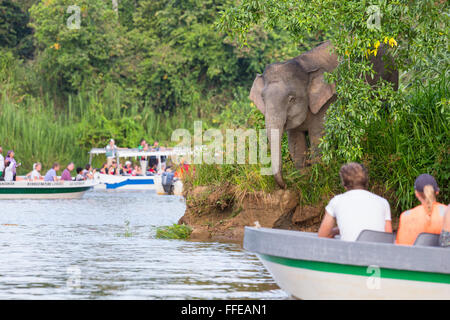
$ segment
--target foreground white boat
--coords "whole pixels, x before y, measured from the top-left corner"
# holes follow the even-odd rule
[[[318,238],[317,234],[287,230],[245,227],[244,248],[256,254],[281,288],[293,297],[301,299],[450,299],[450,248],[432,247],[418,245],[412,246],[404,246],[391,243],[367,242],[351,242],[332,239]]]
[[[0,199],[70,199],[81,198],[85,192],[93,188],[97,184],[94,180],[80,181],[59,181],[55,182],[35,181],[28,181],[14,181],[10,182],[0,181]]]

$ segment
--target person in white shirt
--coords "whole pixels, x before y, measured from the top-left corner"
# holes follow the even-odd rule
[[[7,160],[6,159],[5,164],[4,181],[14,181],[14,175],[13,171],[14,167],[14,163],[11,161]]]
[[[391,215],[389,204],[386,199],[367,191],[368,179],[368,175],[364,166],[358,163],[353,162],[342,166],[339,173],[341,180],[346,192],[334,197],[325,208],[325,214],[318,232],[318,236],[331,238],[340,233],[340,239],[347,241],[355,241],[362,230],[369,230],[385,232],[392,232]]]
[[[42,168],[42,167],[41,163],[38,162],[33,164],[33,171],[27,174],[26,177],[33,181],[42,179],[41,178],[40,172]]]

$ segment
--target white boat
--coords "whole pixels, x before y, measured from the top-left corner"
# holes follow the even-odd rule
[[[92,180],[80,181],[59,181],[55,182],[37,181],[31,181],[24,180],[20,181],[12,181],[8,182],[4,181],[0,181],[0,199],[72,199],[81,198],[85,192],[93,188],[96,184],[96,182]]]
[[[158,161],[158,165],[157,170],[160,174],[150,175],[133,176],[129,175],[111,175],[99,173],[95,175],[95,180],[99,183],[94,189],[113,190],[154,190],[159,194],[166,194],[162,185],[161,172],[166,160],[170,157],[174,157],[174,163],[178,161],[175,157],[180,157],[187,154],[189,152],[187,149],[176,148],[160,151],[141,151],[137,149],[120,149],[116,151],[117,164],[121,158],[131,159],[144,156],[148,158],[155,157]],[[91,164],[93,155],[106,154],[106,148],[95,148],[90,150],[90,159],[89,163]],[[174,188],[173,190],[175,195],[181,195],[183,190],[183,183],[178,179],[174,184]]]
[[[450,249],[437,246],[438,235],[420,234],[414,246],[397,245],[393,243],[393,235],[366,230],[361,233],[359,240],[352,242],[318,237],[313,233],[275,229],[245,227],[244,248],[256,254],[281,288],[294,298],[303,299],[444,299],[450,299]]]

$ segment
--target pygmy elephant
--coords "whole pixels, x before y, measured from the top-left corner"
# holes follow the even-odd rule
[[[333,52],[331,42],[324,42],[315,48],[292,59],[282,63],[275,63],[268,65],[262,75],[257,75],[250,92],[250,98],[261,112],[265,115],[265,123],[270,143],[280,146],[283,133],[286,129],[288,136],[289,151],[297,169],[304,167],[307,151],[307,135],[314,154],[318,151],[317,147],[323,131],[324,116],[329,105],[336,99],[335,84],[329,84],[324,81],[324,72],[330,72],[338,66],[338,56]],[[395,90],[398,86],[398,72],[392,68],[389,59],[383,59],[386,48],[381,46],[376,57],[372,57],[373,68],[376,73],[375,77],[365,79],[371,84],[377,82],[380,77],[394,84]],[[281,152],[272,151],[271,156],[273,174],[278,185],[282,188],[286,187],[282,174]],[[278,141],[272,141],[271,131],[275,131],[275,136]]]

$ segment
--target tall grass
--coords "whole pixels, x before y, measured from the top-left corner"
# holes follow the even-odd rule
[[[148,142],[159,141],[161,145],[172,146],[171,135],[174,130],[180,128],[192,129],[193,123],[200,114],[218,107],[206,101],[204,104],[178,110],[172,114],[156,112],[145,103],[134,101],[125,95],[123,90],[114,86],[104,88],[103,92],[83,92],[77,95],[70,95],[62,107],[47,95],[40,97],[33,97],[29,95],[19,96],[13,95],[11,90],[6,91],[0,88],[0,144],[5,152],[11,149],[15,151],[17,161],[23,163],[19,170],[19,175],[30,171],[34,162],[42,162],[44,171],[50,167],[55,160],[63,165],[73,160],[77,166],[84,166],[89,159],[88,152],[92,147],[105,147],[110,138],[114,138],[119,147],[137,147],[140,139],[145,138]],[[94,166],[99,166],[104,159],[94,159]],[[203,119],[208,125],[211,119]]]

